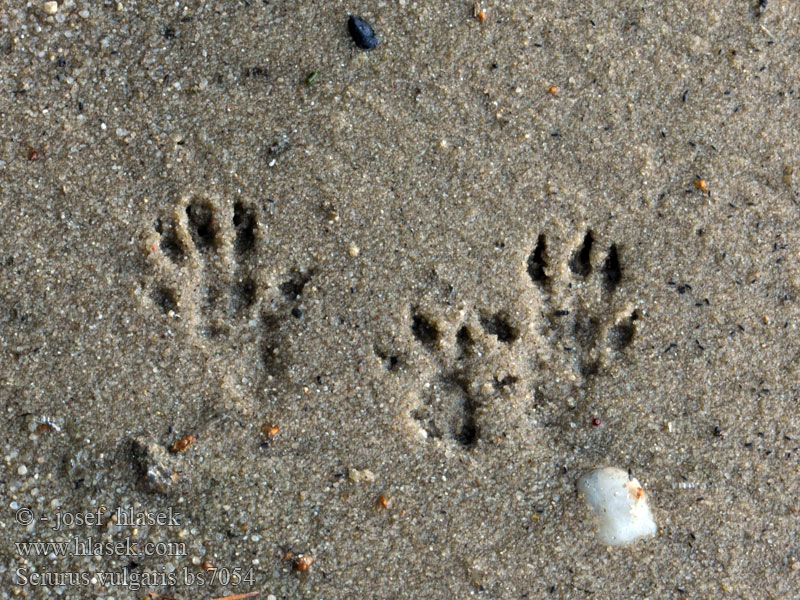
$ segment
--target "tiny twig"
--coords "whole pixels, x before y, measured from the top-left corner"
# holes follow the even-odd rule
[[[772,38],[775,42],[776,38],[767,28],[762,25],[760,25],[760,29],[761,29],[771,38]]]
[[[146,593],[152,598],[160,599],[161,600],[178,600],[177,598],[166,596],[150,591]]]
[[[259,595],[260,591],[252,591],[247,593],[237,594],[231,595],[214,599],[212,600],[242,600],[253,597]],[[160,600],[179,600],[176,598],[162,595],[155,592],[149,591],[147,593],[149,597],[154,598]]]
[[[257,591],[254,591],[246,593],[238,594],[222,597],[213,600],[241,600],[252,597],[256,596],[261,592]]]

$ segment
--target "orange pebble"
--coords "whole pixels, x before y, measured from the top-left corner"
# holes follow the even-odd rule
[[[275,436],[281,429],[277,426],[268,424],[264,424],[261,428],[261,430],[265,437],[269,438]]]
[[[314,562],[314,558],[309,554],[302,554],[294,556],[293,561],[293,567],[296,571],[303,572],[308,571]]]
[[[709,190],[708,185],[706,180],[697,178],[694,183],[694,184],[697,189],[703,193],[709,194]]]
[[[172,452],[183,452],[197,440],[196,436],[190,434],[172,444],[169,449]]]

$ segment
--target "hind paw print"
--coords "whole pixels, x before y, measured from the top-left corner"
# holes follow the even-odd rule
[[[605,249],[597,249],[592,231],[587,231],[580,242],[566,258],[551,264],[545,235],[540,235],[535,248],[528,259],[527,272],[542,295],[543,316],[547,325],[545,334],[565,351],[573,355],[578,372],[585,377],[593,376],[614,354],[622,351],[633,341],[639,312],[627,305],[615,310],[615,295],[623,276],[618,247],[613,243]]]
[[[193,326],[197,334],[211,338],[225,332],[226,327],[245,315],[256,299],[256,286],[251,258],[256,238],[256,221],[253,211],[239,202],[230,207],[223,203],[194,197],[180,203],[170,218],[156,220],[153,233],[148,239],[150,258],[159,270],[162,282],[151,290],[151,299],[163,314],[181,318]]]
[[[168,216],[157,220],[145,240],[145,252],[155,271],[149,291],[149,306],[166,316],[180,321],[197,339],[210,347],[214,356],[227,360],[221,370],[236,373],[236,379],[255,381],[259,375],[276,375],[286,366],[285,341],[302,315],[298,305],[303,289],[313,272],[293,271],[272,287],[266,283],[256,250],[259,243],[258,221],[255,209],[241,202],[229,203],[215,199],[194,196],[182,199]],[[240,366],[239,370],[228,368],[235,363]]]

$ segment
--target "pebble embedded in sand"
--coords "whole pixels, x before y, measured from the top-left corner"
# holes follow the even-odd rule
[[[375,474],[369,469],[359,470],[350,468],[348,474],[349,479],[354,482],[364,482],[371,483],[375,482],[377,478]]]
[[[373,29],[369,23],[358,17],[350,16],[348,22],[348,30],[353,40],[358,47],[365,50],[370,50],[375,48],[378,43],[378,39]]]
[[[581,476],[577,484],[577,489],[584,497],[589,508],[594,512],[598,519],[597,534],[601,542],[608,545],[622,545],[643,537],[654,535],[656,531],[656,526],[646,499],[646,494],[640,483],[627,472],[616,467],[606,467],[592,471]]]
[[[47,1],[42,4],[42,9],[45,14],[49,15],[53,15],[57,14],[58,10],[58,3],[55,1]]]

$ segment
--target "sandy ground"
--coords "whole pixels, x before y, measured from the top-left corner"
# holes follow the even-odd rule
[[[466,1],[306,2],[29,2],[9,0],[0,6],[0,402],[2,410],[0,598],[214,598],[258,591],[258,598],[794,598],[800,588],[799,219],[800,117],[800,4],[789,0],[696,2],[485,2],[482,21]],[[606,548],[595,539],[593,520],[574,485],[582,472],[606,464],[631,470],[647,490],[659,533],[624,548]],[[369,53],[356,48],[346,29],[350,13],[372,22],[380,43]]]

